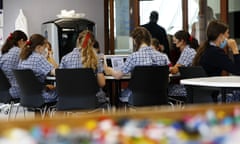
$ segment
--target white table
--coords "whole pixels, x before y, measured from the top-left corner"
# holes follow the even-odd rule
[[[211,87],[220,88],[222,93],[223,98],[222,99],[223,102],[226,102],[226,89],[229,88],[233,88],[240,89],[240,76],[212,76],[214,77],[210,77],[196,78],[184,79],[180,80],[180,83],[184,85],[193,86],[198,86]]]

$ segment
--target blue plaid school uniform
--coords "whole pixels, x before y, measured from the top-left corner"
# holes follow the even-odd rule
[[[129,55],[124,64],[121,70],[124,74],[126,74],[130,72],[135,68],[133,67],[140,65],[138,66],[151,65],[158,65],[162,66],[164,65],[168,65],[168,61],[166,57],[161,53],[155,50],[150,47],[142,47],[136,52],[135,52],[130,55]]]
[[[81,49],[77,48],[74,48],[73,51],[64,56],[61,61],[59,68],[81,68],[83,67],[81,59]],[[96,95],[97,98],[99,103],[101,104],[102,103],[108,102],[109,100],[106,96],[105,92],[100,88],[98,93]],[[95,74],[99,73],[103,73],[104,70],[102,61],[100,60],[98,60],[97,69],[95,72]],[[99,57],[97,58],[100,58],[100,54]]]
[[[10,95],[14,98],[20,98],[20,92],[17,83],[16,79],[12,71],[12,69],[16,69],[19,62],[20,47],[14,47],[10,49],[9,52],[6,53],[2,55],[2,57],[0,59],[0,66],[3,71],[8,79],[11,85],[10,89],[9,90]]]
[[[25,60],[21,61],[20,62],[18,66],[19,69],[29,69],[33,70],[34,73],[39,80],[40,82],[44,83],[47,75],[53,68],[54,70],[54,66],[50,64],[44,56],[38,53],[34,52]],[[57,94],[55,90],[46,91],[45,88],[42,92],[42,95],[46,103],[47,102],[55,102],[57,99]]]
[[[128,56],[128,57],[125,62],[121,70],[124,74],[126,74],[130,72],[134,69],[135,66],[154,65],[164,66],[169,64],[169,62],[166,56],[163,54],[155,50],[150,47],[142,47],[137,51]],[[131,90],[127,88],[122,92],[120,98],[119,96],[120,101],[124,102],[128,102],[129,98],[132,94],[132,92]]]
[[[191,48],[187,45],[182,52],[177,62],[177,64],[179,64],[183,66],[187,67],[192,65],[192,62],[196,54],[196,51],[195,50]],[[169,84],[168,95],[171,96],[187,96],[186,90],[184,86],[179,84],[171,84],[170,86]]]
[[[83,67],[81,59],[81,52],[80,54],[81,49],[79,48],[74,48],[73,51],[64,56],[63,57],[60,64],[59,68],[81,68]],[[103,63],[100,61],[98,61],[97,69],[97,73],[103,73],[104,69],[103,68]]]

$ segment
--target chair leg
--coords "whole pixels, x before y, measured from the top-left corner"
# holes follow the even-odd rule
[[[15,113],[14,119],[16,119],[16,117],[18,113],[20,105],[20,103],[17,104],[17,109]]]
[[[51,119],[56,111],[56,108],[54,107],[49,107],[47,111],[47,112],[50,117]]]
[[[11,116],[12,111],[14,103],[15,102],[11,101],[10,104],[8,115],[7,121],[9,121]]]
[[[40,110],[41,118],[44,119],[46,114],[47,109],[47,105],[46,107],[45,105],[43,109],[38,109]]]
[[[26,109],[27,108],[23,107],[24,119],[26,119]]]

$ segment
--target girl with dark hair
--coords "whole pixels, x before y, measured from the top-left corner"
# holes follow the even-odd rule
[[[181,30],[177,32],[176,32],[173,37],[173,42],[180,51],[180,56],[175,65],[171,67],[170,68],[170,72],[173,74],[175,74],[179,72],[179,67],[184,66],[182,67],[187,67],[192,65],[193,58],[194,58],[196,53],[195,49],[197,49],[199,45],[196,39],[190,36],[190,34],[186,31]],[[170,84],[169,87],[169,96],[187,96],[186,91],[183,85],[175,84]]]
[[[209,76],[220,76],[222,71],[224,70],[230,73],[235,74],[240,74],[240,57],[238,47],[236,41],[232,39],[228,39],[229,35],[229,30],[227,25],[219,21],[213,21],[209,23],[207,30],[207,39],[202,46],[200,46],[194,59],[193,64],[194,65],[201,65]],[[225,46],[228,46],[231,50],[233,54],[233,57],[234,61],[232,61],[224,51]]]
[[[207,39],[204,43],[204,44],[200,46],[194,59],[193,64],[194,65],[199,65],[203,67],[206,72],[208,76],[221,76],[222,71],[225,71],[234,75],[240,75],[240,56],[238,48],[236,41],[232,39],[228,39],[229,37],[229,29],[227,25],[221,22],[216,20],[217,21],[211,21],[208,26],[207,29]],[[233,94],[234,101],[239,101],[240,99],[240,91],[236,90],[232,91],[229,92]],[[229,56],[225,53],[224,49],[226,46],[232,51],[233,55],[233,60],[229,58]],[[212,95],[215,102],[217,101],[217,95],[216,93]],[[232,101],[232,97],[227,97],[227,101]]]
[[[20,62],[18,66],[19,69],[31,69],[39,80],[40,82],[44,83],[47,75],[49,74],[51,75],[55,75],[55,70],[53,65],[48,62],[44,54],[45,54],[45,50],[47,41],[42,35],[38,34],[33,34],[30,38],[26,45],[23,49],[20,54]],[[46,103],[52,102],[56,102],[57,98],[57,95],[55,89],[50,89],[46,87],[47,88],[42,91],[42,95]]]
[[[136,27],[131,33],[131,37],[133,38],[134,48],[134,52],[128,56],[126,60],[120,70],[114,70],[113,68],[105,66],[105,71],[106,73],[111,75],[116,79],[121,79],[124,74],[128,74],[129,73],[137,66],[142,66],[147,65],[145,66],[154,65],[165,66],[169,64],[167,59],[165,55],[155,50],[151,47],[151,38],[152,38],[150,33],[146,28],[142,27]],[[122,93],[120,97],[120,101],[124,102],[128,102],[129,98],[132,94],[131,90],[127,88]]]
[[[0,59],[0,67],[3,71],[7,77],[11,85],[11,86],[9,90],[10,95],[14,98],[18,98],[20,97],[20,93],[18,87],[17,89],[17,84],[16,80],[12,71],[12,69],[16,69],[19,62],[19,55],[21,50],[25,45],[27,40],[27,36],[23,31],[17,30],[12,33],[10,33],[8,37],[2,47],[1,50],[2,55]]]
[[[179,58],[175,65],[169,69],[172,74],[175,74],[179,72],[179,71],[178,67],[183,66],[187,67],[188,66],[192,65],[192,62],[194,57],[196,53],[195,48],[196,50],[199,46],[198,42],[195,38],[191,37],[189,33],[185,31],[181,30],[177,32],[176,32],[173,37],[173,42],[176,46],[176,47],[180,49],[181,53]]]

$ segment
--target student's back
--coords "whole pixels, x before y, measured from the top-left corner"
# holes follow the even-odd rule
[[[1,50],[2,55],[0,59],[0,67],[3,71],[7,77],[11,85],[10,89],[9,90],[10,95],[14,98],[19,98],[20,96],[20,94],[15,77],[12,71],[12,69],[16,69],[19,62],[19,55],[21,50],[24,46],[26,42],[27,38],[26,34],[24,32],[17,30],[15,31],[9,35],[4,44]]]

